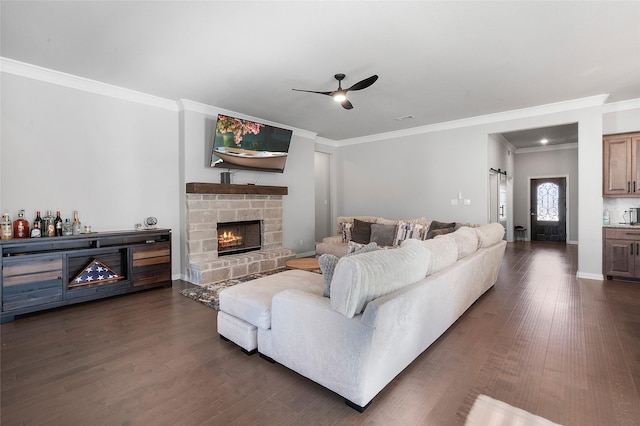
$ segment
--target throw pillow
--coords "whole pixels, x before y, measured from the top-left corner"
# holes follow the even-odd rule
[[[431,234],[431,238],[427,238],[429,239],[434,238],[438,236],[449,234],[454,232],[454,228],[443,228],[441,229],[433,230]]]
[[[411,223],[400,221],[397,227],[397,232],[394,241],[393,245],[395,246],[399,245],[404,241],[408,239],[415,239],[422,240],[426,239],[427,232],[430,228],[429,226],[417,223]]]
[[[324,297],[330,297],[330,287],[335,268],[340,258],[332,254],[323,254],[318,259],[323,278],[325,284],[325,288],[323,294]],[[365,245],[349,242],[349,249],[346,256],[350,256],[369,252],[377,250],[377,244],[373,242]]]
[[[340,223],[340,224],[342,236],[342,242],[344,243],[348,243],[351,239],[351,230],[354,224],[346,222]]]
[[[377,243],[378,246],[392,246],[394,243],[394,238],[396,234],[396,225],[378,224],[371,224],[371,230],[370,241]]]
[[[372,223],[363,221],[354,218],[353,227],[351,233],[351,240],[355,241],[355,242],[363,244],[367,244],[370,242],[371,226]]]
[[[363,245],[356,250],[349,254],[349,255],[353,255],[371,252],[375,251],[379,248],[378,247],[377,243],[373,242]]]
[[[433,220],[430,225],[429,230],[427,234],[426,239],[431,239],[435,237],[437,235],[442,235],[442,233],[437,234],[435,231],[442,229],[452,228],[452,232],[455,228],[456,222],[446,223],[440,222]]]
[[[318,258],[318,262],[323,276],[325,287],[323,294],[324,297],[329,297],[330,291],[330,285],[334,272],[336,266],[340,258],[332,254],[323,254]]]

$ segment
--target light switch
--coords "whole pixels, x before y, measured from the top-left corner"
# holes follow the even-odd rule
[[[458,200],[456,199],[451,199],[451,205],[454,206],[458,205]]]
[[[469,199],[464,199],[464,205],[471,205],[471,200]]]

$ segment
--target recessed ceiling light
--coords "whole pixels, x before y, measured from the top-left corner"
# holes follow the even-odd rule
[[[547,139],[543,139],[539,142],[544,145],[548,143],[548,140]]]
[[[407,119],[412,119],[416,117],[413,115],[404,115],[406,116],[397,117],[393,120],[400,121]]]

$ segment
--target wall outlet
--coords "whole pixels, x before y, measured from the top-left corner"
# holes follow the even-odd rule
[[[451,199],[451,205],[454,206],[458,205],[458,199]]]
[[[464,199],[464,205],[471,205],[471,200],[469,199]]]

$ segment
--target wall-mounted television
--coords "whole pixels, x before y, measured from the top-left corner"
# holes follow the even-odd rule
[[[293,131],[252,121],[219,114],[217,120],[210,165],[212,167],[274,172],[283,173],[287,157]]]

